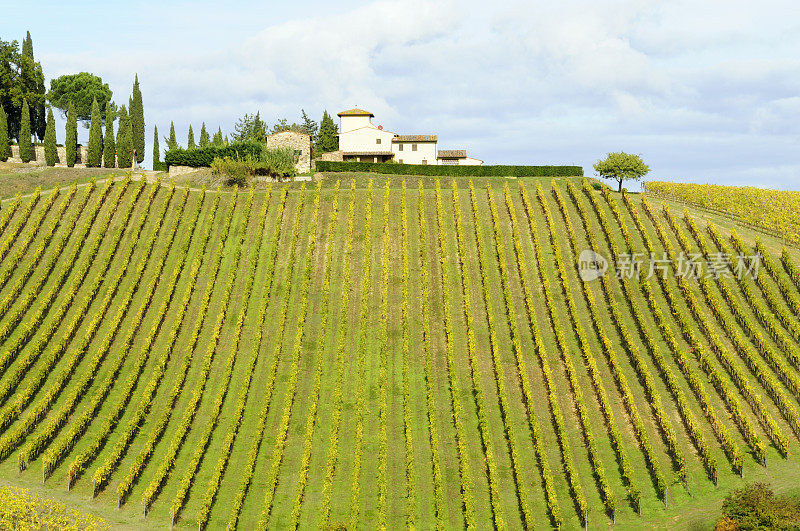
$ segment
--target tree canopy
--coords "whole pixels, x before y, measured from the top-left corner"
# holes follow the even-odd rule
[[[338,127],[328,112],[324,111],[322,119],[320,123],[318,138],[314,149],[319,153],[323,153],[338,150]]]
[[[18,41],[7,42],[0,39],[0,104],[6,113],[8,134],[10,138],[18,138],[20,131],[23,102],[27,101],[29,105],[29,119],[31,123],[31,132],[36,134],[39,139],[43,139],[45,131],[46,122],[44,77],[40,63],[34,60],[32,43],[29,33],[25,39],[21,53]]]
[[[234,142],[249,141],[264,142],[267,132],[267,127],[260,117],[260,112],[253,114],[246,114],[239,118],[234,126],[234,132],[232,138]]]
[[[621,152],[607,153],[606,158],[601,160],[594,164],[594,169],[600,177],[607,179],[613,179],[617,181],[619,185],[619,191],[622,192],[623,181],[640,179],[650,171],[649,165],[645,164],[640,155],[634,155]]]
[[[64,75],[52,80],[50,84],[50,90],[47,95],[48,100],[66,116],[70,102],[75,103],[76,117],[79,121],[88,122],[91,118],[92,102],[96,99],[102,115],[106,115],[106,107],[110,105],[112,110],[116,109],[112,100],[113,94],[107,83],[103,83],[102,78],[87,72],[76,74]]]

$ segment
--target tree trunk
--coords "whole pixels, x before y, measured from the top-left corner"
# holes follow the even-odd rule
[[[619,181],[619,187],[618,192],[621,193],[622,193],[622,187],[623,181],[621,178]]]

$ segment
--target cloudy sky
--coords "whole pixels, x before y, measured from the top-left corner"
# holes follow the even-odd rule
[[[143,92],[149,144],[154,124],[164,136],[172,119],[183,143],[190,122],[198,135],[201,122],[229,133],[238,115],[258,110],[269,123],[283,117],[297,122],[302,107],[317,121],[325,108],[332,113],[358,105],[375,113],[374,122],[398,133],[439,133],[439,148],[464,148],[487,163],[580,164],[592,175],[591,164],[610,150],[641,153],[652,168],[651,178],[800,189],[800,23],[791,1],[645,1],[480,1],[416,0],[263,2],[246,0],[173,2],[79,0],[67,2],[14,2],[14,15],[0,18],[0,38],[21,40],[30,29],[36,54],[48,78],[83,71],[95,73],[109,83],[118,102],[127,101],[134,73],[138,73]]]

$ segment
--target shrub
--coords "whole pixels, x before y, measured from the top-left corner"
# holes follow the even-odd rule
[[[738,529],[742,530],[769,529],[797,529],[800,525],[800,499],[788,496],[775,496],[768,484],[755,483],[734,491],[725,498],[722,508],[723,515],[716,524],[716,529]]]
[[[547,177],[570,176],[583,176],[583,168],[579,166],[523,166],[501,165],[469,166],[429,165],[422,165],[387,163],[316,161],[317,170],[323,172],[368,172],[390,174],[437,176],[510,176],[519,177],[526,176]]]
[[[215,175],[226,176],[226,184],[231,185],[245,186],[252,177],[261,176],[270,177],[280,180],[292,177],[296,174],[294,166],[296,161],[292,150],[284,148],[276,149],[263,149],[258,157],[250,155],[245,157],[229,156],[214,159],[211,164],[212,171]]]
[[[204,148],[184,149],[179,147],[167,149],[164,160],[167,166],[210,167],[214,158],[223,158],[228,157],[245,159],[249,156],[257,159],[265,148],[265,144],[253,142],[239,142],[224,146],[211,145]]]

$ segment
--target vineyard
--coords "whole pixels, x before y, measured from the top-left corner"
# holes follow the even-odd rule
[[[312,183],[275,184],[264,190],[204,191],[122,178],[42,191],[4,201],[0,213],[0,478],[4,484],[53,494],[111,523],[130,527],[239,528],[578,528],[710,525],[725,493],[747,481],[766,480],[779,489],[800,484],[800,261],[795,251],[775,252],[776,239],[709,223],[694,210],[676,211],[642,195],[619,195],[580,179],[419,179],[399,177],[338,181],[334,178]],[[758,277],[674,275],[682,255],[703,259],[763,253]],[[633,252],[670,263],[660,274],[617,277],[613,267]],[[582,282],[578,256],[589,249],[609,259],[610,272],[598,280]]]

